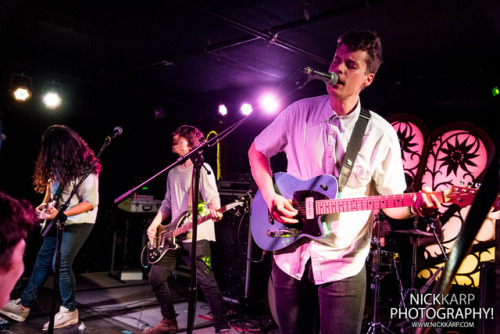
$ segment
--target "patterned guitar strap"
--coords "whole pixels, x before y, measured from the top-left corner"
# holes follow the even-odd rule
[[[367,125],[371,116],[369,111],[365,108],[361,106],[361,110],[357,120],[347,147],[346,152],[343,159],[343,164],[341,170],[339,174],[338,189],[338,198],[341,197],[341,193],[345,186],[353,169],[354,163],[360,149]]]

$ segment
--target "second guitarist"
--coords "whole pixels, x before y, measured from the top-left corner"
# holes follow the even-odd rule
[[[220,201],[215,178],[212,170],[208,164],[204,164],[200,172],[199,194],[192,194],[191,185],[193,165],[190,159],[183,164],[177,166],[168,173],[165,197],[157,214],[147,230],[149,241],[153,242],[156,237],[158,226],[170,216],[173,223],[187,210],[190,210],[191,196],[195,195],[200,197],[207,203],[212,220],[220,220],[222,215],[217,211],[220,207]],[[181,244],[180,248],[167,252],[158,262],[152,265],[148,278],[159,304],[163,318],[161,322],[154,327],[146,329],[142,333],[177,333],[178,327],[173,303],[167,280],[175,269],[177,258],[180,257],[190,266],[191,239],[186,239]],[[210,241],[215,241],[215,232],[213,222],[207,222],[198,226],[196,254],[196,273],[198,283],[208,302],[213,318],[213,323],[217,333],[229,333],[229,328],[227,324],[226,313],[221,292],[215,279],[211,264]],[[172,152],[180,156],[187,154],[191,149],[197,147],[203,139],[203,132],[192,126],[182,125],[173,134]]]

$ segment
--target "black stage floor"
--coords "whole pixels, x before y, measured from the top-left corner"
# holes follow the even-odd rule
[[[72,327],[53,330],[57,334],[76,333],[80,334],[89,333],[123,334],[140,333],[144,329],[156,324],[162,319],[159,307],[146,279],[141,272],[119,273],[112,275],[108,272],[78,274],[76,299],[80,322]],[[232,334],[241,333],[258,333],[279,334],[273,315],[275,311],[272,300],[272,294],[265,293],[265,300],[249,300],[237,302],[228,299],[226,302]],[[24,323],[13,322],[3,325],[4,330],[0,329],[0,334],[15,333],[26,334],[41,333],[44,324],[49,320],[52,301],[52,279],[49,279],[40,292],[38,301],[32,308],[31,313]],[[380,298],[377,304],[378,313],[377,322],[385,326],[393,333],[411,333],[415,330],[391,320],[389,313],[390,308],[397,307],[400,301],[398,285],[391,273],[382,278],[380,286]],[[180,333],[186,333],[188,318],[189,277],[177,275],[169,280],[174,299]],[[200,291],[196,304],[196,309],[193,320],[194,324],[192,333],[201,334],[215,333],[211,325],[209,309]],[[380,328],[373,329],[369,326],[373,323],[374,298],[370,272],[368,272],[367,298],[365,308],[365,316],[361,333],[385,332]],[[445,328],[429,330],[431,334],[477,334],[479,329],[476,324],[473,328]],[[12,298],[18,298],[27,281],[24,277],[12,293]],[[57,310],[60,302],[56,298]]]
[[[76,301],[78,305],[80,323],[68,328],[54,330],[54,333],[66,334],[73,333],[94,333],[119,334],[140,333],[143,329],[153,326],[161,320],[160,310],[147,281],[143,279],[122,281],[119,275],[115,276],[103,272],[79,274],[77,278],[77,286]],[[231,329],[231,333],[279,333],[265,302],[260,303],[256,302],[251,305],[233,307],[228,303],[228,310]],[[49,320],[52,301],[52,280],[48,280],[40,292],[37,304],[33,306],[30,315],[24,323],[13,322],[4,325],[0,333],[17,333],[22,334],[41,333],[44,324]],[[178,315],[179,333],[186,332],[188,316],[188,288],[189,282],[187,278],[179,277],[171,280],[172,291],[175,295],[175,308]],[[211,325],[209,308],[201,295],[196,302],[196,311],[194,317],[194,328],[193,333],[201,334],[208,333],[214,333],[214,329]],[[26,281],[22,281],[12,294],[12,298],[18,298]],[[57,300],[57,310],[60,302]]]

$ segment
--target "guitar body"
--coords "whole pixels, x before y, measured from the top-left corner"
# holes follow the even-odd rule
[[[324,235],[321,221],[323,216],[315,216],[307,219],[304,207],[297,204],[303,203],[306,198],[313,198],[315,201],[324,199],[335,198],[337,193],[337,182],[336,178],[330,175],[323,175],[312,178],[308,180],[302,180],[285,173],[275,173],[275,186],[280,194],[285,198],[292,198],[294,207],[299,211],[297,218],[300,222],[296,224],[282,224],[278,222],[270,217],[268,208],[262,196],[260,189],[256,194],[252,205],[251,220],[251,229],[254,240],[261,249],[271,251],[279,250],[290,245],[300,238],[306,237],[312,239],[321,239]]]
[[[182,236],[174,236],[172,232],[177,228],[179,228],[191,214],[186,212],[181,217],[177,223],[170,223],[166,225],[160,224],[157,229],[157,235],[155,244],[151,244],[151,242],[148,242],[147,246],[147,258],[149,263],[153,264],[159,261],[168,251],[178,249],[180,246],[179,242],[183,240]]]

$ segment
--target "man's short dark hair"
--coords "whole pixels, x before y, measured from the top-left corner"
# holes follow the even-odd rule
[[[368,73],[376,74],[379,68],[382,63],[382,47],[380,39],[376,32],[368,31],[348,31],[340,36],[337,41],[337,47],[340,47],[341,45],[345,45],[349,51],[365,51],[369,54],[366,60]]]
[[[7,272],[12,266],[11,260],[14,249],[21,239],[25,239],[27,237],[27,233],[31,230],[39,219],[34,208],[28,201],[23,199],[18,200],[0,191],[0,272]]]
[[[180,137],[184,137],[188,142],[189,146],[192,148],[194,148],[200,145],[204,140],[204,136],[202,132],[197,128],[193,126],[187,125],[183,125],[179,127],[178,127],[174,133],[173,134],[174,136],[177,135]]]

